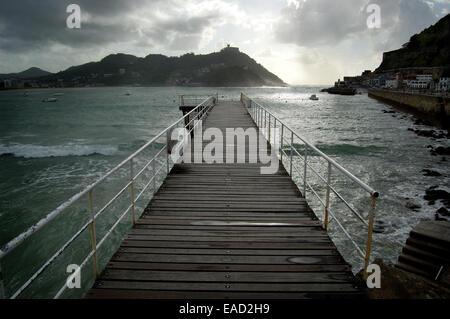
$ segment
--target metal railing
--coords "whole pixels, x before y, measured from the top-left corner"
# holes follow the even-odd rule
[[[179,101],[179,105],[182,106],[196,106],[206,98],[211,97],[215,97],[217,101],[218,99],[218,93],[217,93],[213,95],[210,94],[200,95],[188,95],[184,94],[182,95],[178,95]]]
[[[136,220],[135,204],[152,184],[153,194],[157,192],[156,178],[163,171],[167,176],[174,164],[171,160],[170,151],[172,142],[170,135],[173,129],[184,127],[189,133],[195,129],[198,122],[206,117],[208,113],[217,102],[217,96],[208,96],[192,110],[176,121],[153,138],[131,155],[95,182],[87,187],[82,191],[72,197],[25,231],[10,241],[0,249],[0,298],[16,298],[38,278],[85,230],[90,229],[92,247],[80,266],[81,270],[92,257],[95,278],[101,271],[98,266],[98,249],[105,243],[109,236],[130,211],[133,226]],[[34,272],[32,276],[15,291],[7,295],[5,291],[4,282],[2,275],[2,262],[5,257],[50,222],[87,194],[89,198],[89,221],[79,229],[46,261]],[[100,210],[94,210],[93,199],[93,192],[96,187],[120,169],[128,166],[130,179]],[[100,240],[96,236],[95,224],[98,217],[104,213],[127,189],[130,193],[131,201],[127,208],[119,217]],[[145,163],[138,173],[134,174],[134,159],[144,151],[156,145],[163,145],[150,160]],[[135,197],[135,180],[151,167],[151,176],[141,191]],[[66,282],[58,291],[54,298],[60,297],[67,287]],[[158,160],[162,155],[166,158],[158,168]]]
[[[364,275],[366,275],[366,269],[370,262],[370,258],[372,242],[372,237],[375,215],[375,203],[380,194],[356,177],[289,127],[259,103],[242,93],[241,94],[241,101],[244,106],[258,127],[263,129],[263,133],[270,144],[277,138],[271,131],[277,127],[280,133],[279,139],[280,143],[280,159],[283,164],[291,177],[293,177],[293,169],[302,177],[303,189],[302,193],[305,198],[309,189],[316,198],[324,210],[323,228],[328,231],[330,217],[334,220],[345,235],[355,247],[360,256],[364,261]],[[356,209],[332,186],[331,179],[333,169],[339,172],[357,185],[367,193],[370,200],[370,209],[367,222],[359,211]],[[330,209],[330,198],[331,192],[335,194],[336,198],[344,204],[363,226],[367,228],[366,247],[364,251],[352,237],[349,232],[344,226],[336,217],[335,213]],[[308,161],[308,157],[313,154],[317,155],[325,160],[327,164],[327,176],[323,177],[319,173]],[[314,173],[325,187],[325,193],[324,198],[320,197],[318,193],[308,181],[308,176],[309,172]],[[294,155],[303,160],[303,167],[298,167],[293,159]],[[296,143],[298,140],[303,146],[303,156],[297,148]],[[289,154],[283,149],[286,145],[289,150]],[[287,168],[284,164],[286,158],[288,163]]]

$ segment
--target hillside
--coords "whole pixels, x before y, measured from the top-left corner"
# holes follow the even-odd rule
[[[158,54],[151,54],[142,59],[133,55],[119,54],[110,55],[99,61],[71,67],[64,71],[46,77],[40,80],[54,81],[75,82],[79,84],[128,85],[148,85],[152,86],[161,85],[210,86],[278,86],[286,85],[282,80],[247,55],[241,52],[237,48],[227,47],[219,52],[203,55],[186,54],[179,57],[169,57]]]
[[[19,73],[1,74],[0,75],[0,79],[3,78],[8,79],[12,78],[21,79],[31,79],[46,76],[53,74],[51,73],[35,67],[33,67]]]
[[[420,33],[412,36],[407,46],[398,50],[383,53],[383,60],[381,64],[376,70],[375,72],[379,73],[387,70],[410,67],[425,67],[446,66],[450,66],[450,13],[433,25],[426,29]]]

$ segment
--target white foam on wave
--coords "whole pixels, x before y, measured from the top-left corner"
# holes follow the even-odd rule
[[[118,152],[118,147],[109,145],[77,145],[73,144],[49,146],[26,144],[21,144],[1,145],[0,143],[0,155],[11,154],[16,157],[31,158],[60,157],[75,156],[86,156],[95,154],[99,154],[107,156],[113,155]]]

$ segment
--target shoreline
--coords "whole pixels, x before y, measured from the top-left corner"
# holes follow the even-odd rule
[[[445,103],[448,103],[448,97],[441,97],[422,94],[407,93],[394,91],[393,92],[370,89],[368,91],[368,97],[382,102],[393,107],[402,112],[411,114],[417,119],[437,128],[449,131],[450,133],[450,114],[448,114]],[[442,99],[441,104],[438,104],[438,99]],[[405,99],[405,94],[409,94],[406,96],[411,99]],[[428,99],[428,101],[424,101],[423,99]]]

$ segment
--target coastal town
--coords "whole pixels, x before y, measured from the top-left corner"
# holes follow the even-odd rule
[[[390,70],[379,73],[366,70],[359,76],[344,76],[343,80],[339,80],[335,83],[335,87],[366,88],[372,88],[390,90],[395,90],[407,92],[448,95],[450,91],[450,71],[448,67],[412,67],[408,68],[402,68]]]

